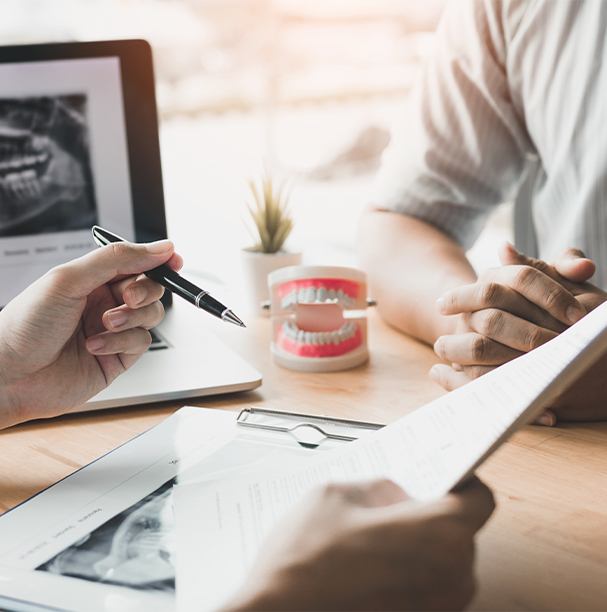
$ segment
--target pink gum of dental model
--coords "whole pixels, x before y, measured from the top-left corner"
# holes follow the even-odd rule
[[[293,266],[272,272],[268,278],[271,300],[271,313],[273,325],[272,353],[276,362],[287,368],[306,371],[336,371],[354,367],[368,360],[366,316],[367,300],[366,275],[361,271],[353,268],[328,266]]]

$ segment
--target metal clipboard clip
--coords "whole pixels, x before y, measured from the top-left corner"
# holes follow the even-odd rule
[[[298,413],[254,408],[245,408],[238,414],[237,421],[238,426],[289,434],[302,447],[310,449],[316,449],[326,440],[332,440],[346,442],[353,441],[366,434],[382,428],[380,424]]]

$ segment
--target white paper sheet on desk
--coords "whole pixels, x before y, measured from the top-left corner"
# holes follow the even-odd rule
[[[555,398],[605,351],[607,340],[607,302],[549,343],[430,403],[379,431],[345,447],[313,458],[303,467],[263,477],[213,482],[175,488],[175,506],[179,545],[177,550],[178,568],[185,564],[195,564],[198,569],[197,579],[177,572],[177,599],[179,609],[212,609],[224,602],[237,588],[255,559],[263,539],[277,521],[312,487],[332,481],[345,481],[381,477],[391,478],[404,488],[411,497],[420,500],[439,498],[471,474],[477,466],[519,426],[535,418],[548,403]],[[188,537],[179,538],[180,532]]]

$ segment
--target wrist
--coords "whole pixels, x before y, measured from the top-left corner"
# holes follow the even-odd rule
[[[0,346],[0,429],[4,429],[21,421],[17,404],[11,385],[11,381],[8,375],[9,371],[8,363],[4,356]]]

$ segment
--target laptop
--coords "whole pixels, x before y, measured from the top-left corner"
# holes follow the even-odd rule
[[[167,238],[151,47],[143,40],[61,43],[0,47],[0,307],[47,270],[95,248],[90,229],[96,223],[134,241],[145,242]],[[261,374],[215,337],[200,330],[200,317],[209,316],[185,304],[173,307],[169,292],[163,298],[167,314],[164,321],[153,331],[154,343],[136,364],[83,408],[87,410],[172,400],[253,389],[261,384]]]

